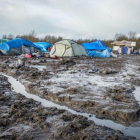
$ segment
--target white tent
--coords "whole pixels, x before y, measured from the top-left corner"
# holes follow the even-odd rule
[[[55,55],[59,57],[76,56],[87,56],[87,54],[84,48],[80,45],[79,45],[76,43],[70,40],[63,40],[61,41],[60,41],[54,44],[51,50],[50,55]]]

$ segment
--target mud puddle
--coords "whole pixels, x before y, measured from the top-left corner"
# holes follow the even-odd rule
[[[36,101],[41,102],[42,106],[47,107],[55,107],[59,109],[64,109],[72,113],[73,114],[80,115],[86,117],[90,120],[92,120],[96,123],[95,124],[103,126],[109,127],[116,130],[120,130],[122,132],[126,135],[129,136],[133,136],[137,138],[138,139],[140,139],[140,127],[126,127],[120,124],[118,124],[110,120],[100,119],[96,118],[94,115],[86,113],[80,113],[68,108],[69,107],[59,105],[47,100],[43,99],[42,99],[39,97],[35,95],[30,94],[26,92],[24,85],[23,85],[18,81],[14,78],[10,76],[4,75],[6,74],[0,73],[3,75],[9,78],[8,79],[8,80],[11,84],[15,92],[16,91],[17,93],[21,93],[21,94],[26,96],[27,98],[31,98]],[[137,86],[136,89],[134,93],[135,93],[135,98],[139,101],[140,101],[139,98],[140,98],[138,92],[139,90]]]

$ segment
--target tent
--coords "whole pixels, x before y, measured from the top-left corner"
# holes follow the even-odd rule
[[[5,43],[0,44],[0,50],[3,54],[10,55],[15,55],[24,54],[28,53],[29,54],[39,51],[41,53],[42,53],[41,48],[41,47],[36,46],[36,45],[29,41],[21,38],[18,38],[11,40]]]
[[[8,45],[9,44],[3,43],[1,44],[0,45],[0,52],[4,54],[6,54],[10,49]]]
[[[70,40],[63,40],[61,41],[60,41],[54,44],[50,52],[50,55],[55,55],[59,57],[76,56],[87,56],[87,54],[84,48],[80,45],[79,45],[76,43]]]
[[[129,54],[127,55],[132,54],[133,54],[132,48],[130,47],[131,48],[126,47],[122,47],[118,49],[117,54]]]
[[[53,47],[52,46],[52,44],[45,42],[34,42],[36,43],[32,43],[35,44],[37,47],[38,45],[38,49],[39,48],[43,51],[41,52],[46,52],[47,48]]]
[[[102,41],[98,40],[96,41],[95,41],[91,43],[82,43],[82,45],[85,49],[86,50],[101,50],[99,51],[104,50],[107,48],[103,43]]]
[[[31,42],[27,40],[21,38],[18,38],[11,40],[5,43],[8,44],[10,48],[17,48],[23,45],[25,46],[36,47],[36,48],[38,47]]]
[[[3,43],[7,42],[9,40],[7,39],[0,39],[0,44]]]
[[[110,52],[106,49],[102,51],[95,50],[93,51],[87,51],[87,52],[89,56],[98,57],[102,57],[102,58],[106,57],[110,57]]]
[[[98,40],[97,41],[90,43],[83,43],[82,45],[85,49],[87,53],[89,56],[98,57],[104,57],[102,58],[106,57],[110,57],[110,54],[111,48],[107,48],[103,43],[102,41]]]

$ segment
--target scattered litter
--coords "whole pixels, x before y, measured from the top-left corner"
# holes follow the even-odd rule
[[[114,74],[119,72],[116,70],[114,70],[110,68],[109,68],[105,70],[101,70],[100,73],[107,74]]]
[[[57,56],[55,55],[50,55],[50,58],[55,59],[57,59]]]
[[[115,58],[117,58],[117,55],[111,52],[110,55],[111,56]]]
[[[98,71],[98,69],[88,69],[90,70],[86,70],[85,73],[94,73]]]

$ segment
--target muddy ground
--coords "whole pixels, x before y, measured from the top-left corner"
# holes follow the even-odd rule
[[[129,125],[140,120],[140,107],[137,101],[134,97],[135,86],[140,86],[140,56],[119,56],[119,58],[108,58],[104,59],[92,58],[67,58],[63,60],[55,59],[43,58],[34,60],[32,59],[27,61],[25,68],[16,69],[15,64],[17,60],[13,58],[0,58],[0,71],[9,75],[16,77],[19,81],[25,85],[26,89],[29,93],[35,94],[41,97],[66,106],[79,112],[84,112],[97,115],[95,116],[102,119],[104,118],[112,120],[116,122],[121,123],[125,125]]]
[[[82,116],[74,115],[65,110],[61,110],[56,108],[51,108],[43,107],[37,102],[31,99],[29,99],[19,93],[14,92],[11,87],[11,85],[8,81],[7,77],[0,75],[0,140],[47,140],[62,140],[60,139],[69,140],[81,140],[104,139],[110,140],[115,139],[136,139],[133,137],[128,137],[123,135],[120,131],[116,131],[106,127],[98,126],[92,121],[87,120],[87,118]]]

